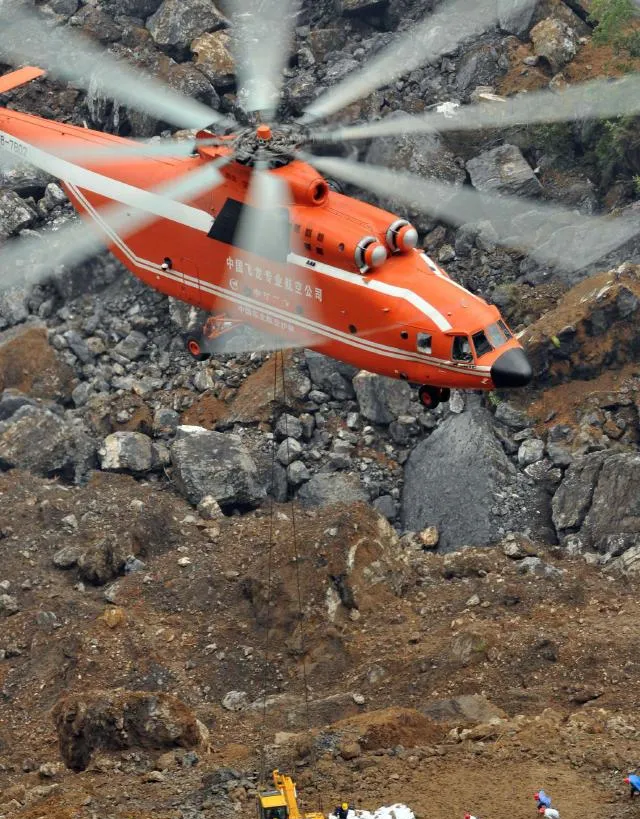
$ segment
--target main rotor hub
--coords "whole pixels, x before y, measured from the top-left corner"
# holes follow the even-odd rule
[[[265,143],[270,141],[272,137],[272,133],[270,127],[265,124],[261,124],[256,131],[257,140]]]
[[[307,132],[303,129],[296,125],[279,125],[273,132],[269,125],[263,123],[253,128],[248,128],[241,131],[235,137],[234,145],[236,161],[247,166],[253,166],[257,160],[267,163],[270,168],[282,167],[293,161],[295,153],[307,139]]]

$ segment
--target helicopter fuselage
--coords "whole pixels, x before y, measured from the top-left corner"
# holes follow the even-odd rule
[[[397,244],[397,236],[411,227],[398,216],[329,189],[325,180],[305,162],[294,161],[268,172],[285,180],[290,193],[286,212],[260,214],[271,221],[273,241],[266,241],[263,249],[239,247],[237,226],[245,208],[250,206],[251,168],[233,160],[221,170],[225,182],[187,204],[168,200],[160,216],[134,232],[112,230],[103,217],[105,206],[124,201],[135,214],[141,192],[150,191],[231,152],[223,137],[219,146],[200,148],[197,156],[179,159],[138,157],[106,162],[86,158],[87,148],[107,148],[132,141],[0,108],[0,143],[19,160],[28,162],[32,151],[46,152],[49,171],[63,182],[68,196],[78,212],[99,227],[112,254],[148,286],[209,312],[222,314],[286,339],[304,336],[306,346],[369,371],[437,388],[489,389],[522,385],[530,381],[531,371],[521,346],[502,320],[499,311],[449,278],[439,265],[418,249]]]

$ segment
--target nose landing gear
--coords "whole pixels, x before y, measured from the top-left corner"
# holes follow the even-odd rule
[[[446,388],[438,388],[427,385],[424,385],[419,388],[419,399],[422,405],[427,409],[434,409],[441,403],[449,401],[450,395],[450,389]]]

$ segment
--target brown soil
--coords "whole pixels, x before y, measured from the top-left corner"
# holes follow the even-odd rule
[[[15,472],[0,475],[1,573],[18,599],[21,612],[2,619],[0,646],[10,653],[0,664],[0,805],[18,799],[6,813],[13,817],[177,817],[180,800],[201,792],[203,779],[221,764],[255,771],[260,735],[304,731],[307,719],[302,687],[303,655],[309,684],[309,717],[319,750],[304,754],[302,735],[269,750],[269,763],[293,770],[309,807],[328,806],[346,797],[365,808],[404,800],[421,816],[448,819],[465,811],[523,819],[533,815],[532,791],[544,785],[556,796],[564,819],[601,815],[616,819],[632,815],[621,773],[636,764],[640,749],[640,729],[635,716],[640,668],[633,638],[640,612],[636,582],[615,582],[582,562],[543,557],[565,571],[556,581],[518,575],[517,564],[493,549],[443,556],[402,551],[388,526],[364,505],[294,514],[300,559],[295,560],[292,507],[275,507],[273,523],[265,510],[217,524],[198,522],[187,504],[163,492],[161,522],[139,550],[147,569],[119,579],[107,603],[102,587],[78,586],[77,570],[59,571],[50,562],[56,549],[111,534],[130,539],[138,515],[158,507],[158,489],[122,476],[100,476],[84,489],[70,488]],[[165,750],[98,751],[85,773],[62,770],[49,780],[29,771],[60,758],[51,710],[61,696],[114,688],[163,691],[179,697],[209,729],[213,748],[194,769],[177,764],[184,750],[168,756]],[[462,694],[484,694],[508,719],[475,727],[465,718],[438,724],[420,711],[434,701]],[[250,701],[259,701],[264,680],[267,612],[270,638],[267,720],[263,725],[261,707],[230,713],[219,705],[228,690],[245,690]],[[339,753],[341,742],[358,738],[362,753],[347,762]],[[273,531],[271,607],[267,607],[267,569],[271,524]],[[252,815],[251,794],[239,795],[242,816]],[[147,781],[155,764],[164,769],[161,782]],[[72,512],[80,524],[76,535],[64,520]],[[38,788],[52,784],[59,787],[44,797]],[[303,622],[298,613],[298,578],[302,597]],[[363,694],[364,706],[355,702],[353,692]],[[465,604],[476,593],[481,605]],[[43,612],[55,612],[54,627]]]

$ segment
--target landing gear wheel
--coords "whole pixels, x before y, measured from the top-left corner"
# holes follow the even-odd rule
[[[449,401],[450,397],[450,388],[436,388],[428,385],[424,385],[419,388],[419,399],[422,405],[427,409],[434,409],[441,403]]]
[[[204,361],[210,358],[210,354],[204,351],[202,347],[202,338],[195,334],[190,334],[185,337],[185,342],[188,353],[197,361]]]

